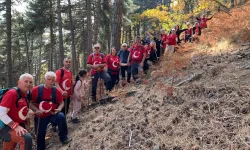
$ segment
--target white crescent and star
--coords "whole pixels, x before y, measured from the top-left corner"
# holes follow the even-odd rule
[[[137,51],[135,51],[133,55],[134,58],[138,58],[139,56],[140,55],[136,55]]]
[[[67,79],[63,81],[62,85],[64,89],[65,91],[66,89],[66,91],[70,89],[71,88],[66,86],[66,82],[69,80]]]
[[[43,109],[43,106],[42,106],[45,101],[42,101],[39,105],[39,110],[44,111],[46,113],[50,112],[52,108],[52,107],[51,105],[50,109],[46,110]],[[51,104],[50,102],[49,104]]]
[[[115,61],[113,61],[112,66],[115,68],[119,67],[117,66],[119,65],[115,65]]]
[[[92,64],[95,65],[96,65],[97,61],[96,61]]]
[[[24,116],[23,114],[23,110],[28,107],[26,106],[22,108],[21,108],[18,113],[19,118],[22,120],[26,120],[27,116]]]

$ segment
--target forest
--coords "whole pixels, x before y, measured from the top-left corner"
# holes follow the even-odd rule
[[[79,68],[86,68],[86,61],[87,57],[92,51],[93,44],[100,43],[102,48],[101,51],[105,53],[109,53],[111,47],[114,46],[119,49],[122,42],[128,42],[133,39],[136,35],[145,36],[146,30],[156,34],[160,29],[165,28],[168,32],[176,23],[183,27],[187,21],[193,23],[195,17],[205,13],[208,15],[221,11],[228,13],[231,8],[244,4],[247,0],[0,0],[0,69],[2,70],[0,74],[0,83],[2,88],[7,87],[12,87],[15,85],[19,75],[25,72],[32,74],[34,77],[36,85],[41,83],[43,78],[43,74],[48,70],[54,71],[62,66],[63,59],[66,55],[72,57],[72,71],[75,75]]]

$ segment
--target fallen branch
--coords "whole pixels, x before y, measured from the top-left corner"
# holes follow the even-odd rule
[[[187,79],[182,81],[175,86],[180,86],[186,83],[196,80],[200,79],[202,76],[202,74],[205,72],[201,72],[203,73],[193,74]]]
[[[130,147],[131,146],[132,134],[133,133],[131,129],[130,133],[129,146]]]

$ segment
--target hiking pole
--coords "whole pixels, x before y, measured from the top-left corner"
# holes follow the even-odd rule
[[[36,146],[37,148],[37,143],[39,130],[40,124],[40,119],[41,119],[39,115],[38,117],[38,121],[36,135]]]

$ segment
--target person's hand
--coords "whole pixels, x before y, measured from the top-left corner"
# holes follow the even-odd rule
[[[17,126],[14,130],[18,136],[21,136],[28,132],[27,130],[20,126]]]
[[[56,109],[52,112],[51,110],[51,114],[54,115],[55,115],[61,111],[60,109]]]
[[[62,94],[65,98],[66,97],[68,93],[66,92],[68,91],[63,91]]]
[[[38,109],[35,113],[37,116],[41,116],[44,112],[44,111]]]
[[[144,65],[142,61],[140,64],[141,69],[142,67],[143,69],[143,65]]]

